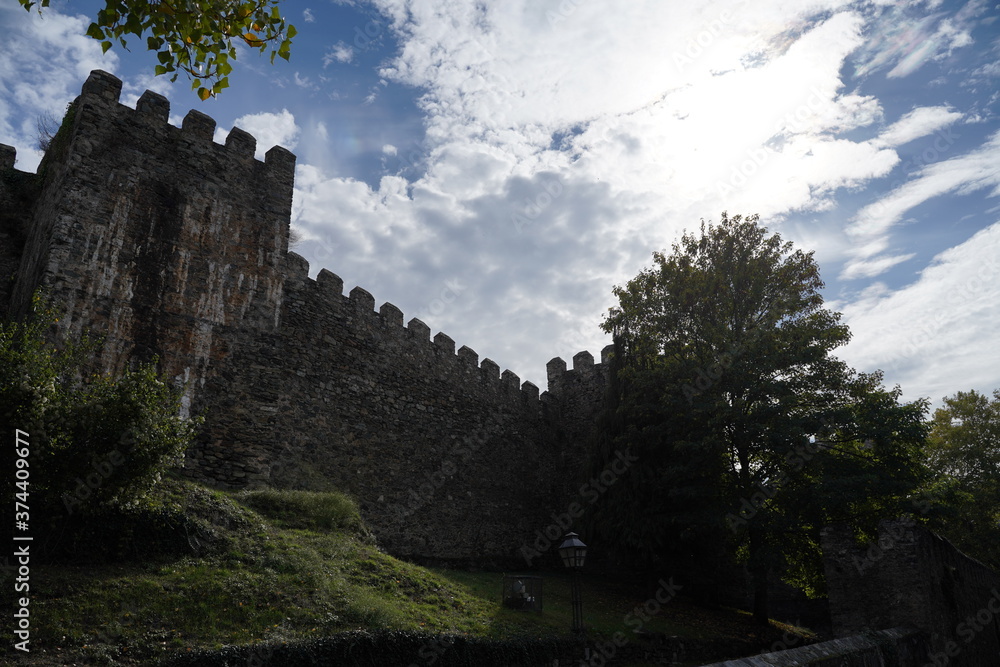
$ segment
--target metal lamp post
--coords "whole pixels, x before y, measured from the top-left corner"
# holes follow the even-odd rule
[[[571,532],[566,534],[562,543],[558,549],[564,565],[572,570],[571,589],[571,601],[573,613],[573,619],[572,632],[582,634],[584,630],[582,615],[582,603],[578,573],[584,562],[587,550],[587,546],[581,541],[576,533]]]

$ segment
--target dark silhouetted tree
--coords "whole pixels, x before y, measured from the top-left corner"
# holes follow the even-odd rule
[[[624,482],[609,493],[606,505],[592,513],[595,530],[637,550],[696,559],[725,548],[741,555],[752,575],[754,619],[767,623],[768,575],[791,572],[801,580],[815,580],[818,531],[826,521],[849,520],[860,526],[896,512],[920,480],[919,452],[923,437],[923,403],[899,405],[899,390],[883,390],[880,374],[858,374],[831,353],[851,338],[839,315],[823,307],[820,273],[811,253],[799,251],[758,225],[758,218],[724,215],[718,225],[702,225],[701,234],[685,234],[670,254],[654,252],[654,264],[614,291],[620,304],[610,310],[602,327],[613,335],[620,358],[601,440],[595,450],[594,466],[625,446],[640,459]]]

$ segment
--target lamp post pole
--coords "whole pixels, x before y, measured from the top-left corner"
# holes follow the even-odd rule
[[[582,603],[579,578],[579,568],[573,568],[572,574],[571,591],[572,600],[573,620],[572,630],[576,634],[583,634]]]
[[[583,565],[587,549],[586,545],[581,541],[576,533],[571,532],[566,535],[558,550],[565,566],[571,570],[571,602],[573,618],[572,625],[572,631],[576,634],[580,635],[584,633],[584,628],[582,614],[582,598],[579,579],[579,570]]]

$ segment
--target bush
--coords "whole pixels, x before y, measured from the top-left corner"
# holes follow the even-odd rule
[[[0,322],[0,425],[6,437],[12,437],[16,429],[27,433],[30,501],[33,519],[46,516],[53,518],[79,513],[92,513],[111,505],[125,506],[143,497],[166,469],[179,460],[195,432],[197,420],[179,417],[179,391],[160,380],[153,365],[141,365],[117,378],[88,371],[88,359],[97,344],[86,338],[57,347],[46,341],[46,333],[57,319],[36,295],[33,314],[23,322]],[[6,476],[3,485],[10,492],[12,476]]]

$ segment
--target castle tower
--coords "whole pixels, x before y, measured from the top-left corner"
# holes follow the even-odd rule
[[[235,127],[223,145],[212,142],[216,121],[197,111],[188,112],[180,129],[168,123],[169,101],[150,90],[143,94],[134,110],[119,103],[122,81],[104,71],[93,71],[74,103],[39,168],[40,190],[12,296],[12,312],[23,313],[35,289],[43,288],[66,310],[59,324],[63,333],[76,334],[85,329],[104,336],[99,365],[109,371],[120,370],[127,362],[159,356],[165,373],[187,383],[189,401],[214,360],[226,353],[218,333],[224,329],[274,330],[279,323],[295,157],[280,146],[269,150],[264,163],[254,159],[255,138]]]

